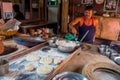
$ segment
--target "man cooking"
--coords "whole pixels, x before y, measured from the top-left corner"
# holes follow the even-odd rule
[[[76,35],[78,32],[78,40],[79,42],[82,38],[83,40],[81,41],[89,43],[93,43],[95,39],[97,31],[98,25],[98,19],[93,17],[93,7],[91,6],[86,6],[84,13],[84,16],[83,17],[79,17],[72,21],[69,25],[69,26],[71,29],[73,34]],[[79,29],[77,33],[77,29],[75,27],[76,23],[77,25],[79,22]]]

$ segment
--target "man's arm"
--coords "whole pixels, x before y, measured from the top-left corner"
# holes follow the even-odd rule
[[[76,19],[72,21],[69,25],[70,29],[71,29],[73,34],[76,35],[77,33],[77,29],[76,31],[75,25],[81,21],[81,18],[76,18]]]

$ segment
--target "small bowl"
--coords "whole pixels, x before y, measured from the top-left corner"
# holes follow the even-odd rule
[[[56,48],[57,46],[54,40],[50,39],[52,40],[48,40],[49,46],[52,47]]]
[[[105,47],[100,47],[99,50],[100,53],[103,54],[105,49],[103,48]]]

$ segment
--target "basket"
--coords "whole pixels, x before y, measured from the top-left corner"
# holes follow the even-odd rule
[[[3,35],[7,37],[12,36],[16,34],[18,30],[6,31],[4,31],[0,30],[0,35]]]

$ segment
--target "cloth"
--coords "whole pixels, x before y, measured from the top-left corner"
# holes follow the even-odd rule
[[[86,25],[85,23],[85,19],[83,17],[84,22],[83,20],[83,25],[81,26],[79,26],[79,32],[78,37],[78,41],[80,41],[84,35],[85,35],[88,30],[89,30],[88,34],[86,36],[83,40],[83,42],[92,43],[93,43],[93,40],[95,32],[94,22],[94,18],[92,18],[92,24],[90,25]]]

